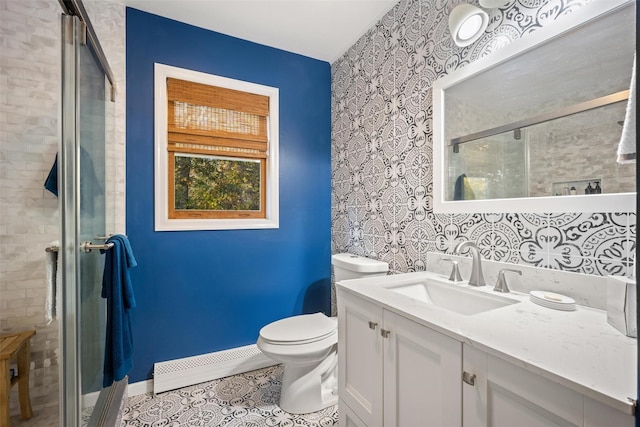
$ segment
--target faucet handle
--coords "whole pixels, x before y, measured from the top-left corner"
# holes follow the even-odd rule
[[[508,293],[510,292],[507,282],[505,278],[505,273],[509,272],[510,273],[515,273],[522,276],[522,271],[514,269],[501,269],[498,274],[498,278],[495,286],[493,290],[497,292]]]
[[[450,275],[449,280],[453,282],[462,282],[463,280],[460,273],[459,268],[458,261],[453,260],[448,258],[445,258],[441,260],[453,263],[452,264],[452,270]]]

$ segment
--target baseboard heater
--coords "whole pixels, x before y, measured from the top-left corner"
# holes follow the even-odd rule
[[[266,356],[254,344],[222,351],[185,358],[161,362],[154,364],[154,375],[153,386],[155,394],[221,378],[278,364]]]

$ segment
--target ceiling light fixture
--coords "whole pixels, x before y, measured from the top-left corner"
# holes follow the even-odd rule
[[[478,40],[487,27],[489,18],[487,13],[478,7],[468,4],[460,4],[451,11],[449,18],[449,28],[454,41],[459,47],[464,47],[473,43]]]

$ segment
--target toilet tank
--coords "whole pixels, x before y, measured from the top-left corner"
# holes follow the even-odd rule
[[[382,275],[386,275],[388,271],[388,263],[381,261],[347,253],[340,253],[332,256],[332,263],[334,267],[335,281],[337,282],[343,280],[367,277]]]

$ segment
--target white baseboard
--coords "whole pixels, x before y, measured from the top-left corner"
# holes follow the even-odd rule
[[[266,356],[254,344],[222,351],[163,362],[154,364],[153,392],[158,393],[188,386],[266,367],[278,364]],[[129,385],[130,396],[134,395]]]
[[[127,396],[130,397],[153,392],[153,379],[128,384]],[[93,407],[97,402],[100,391],[90,393],[86,394],[81,397],[82,408]]]
[[[130,383],[128,386],[128,397],[131,397],[140,395],[153,392],[153,379],[141,381],[140,382]]]

